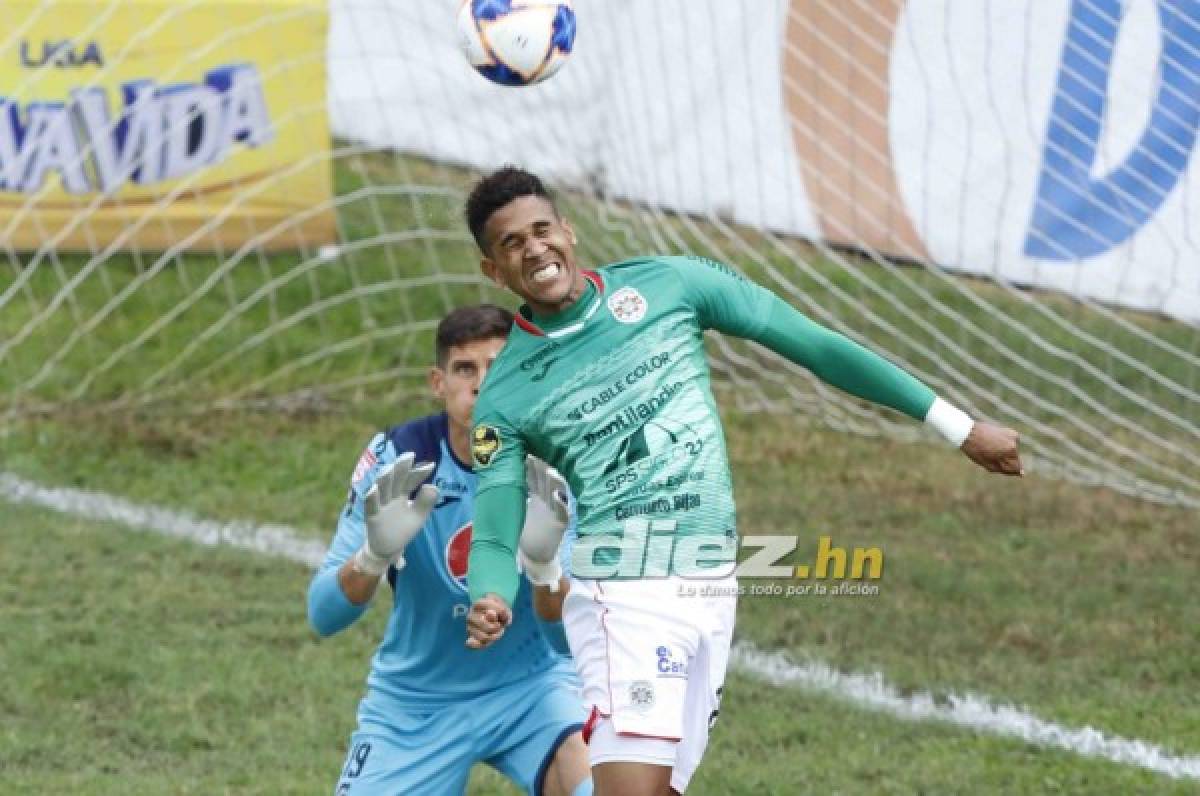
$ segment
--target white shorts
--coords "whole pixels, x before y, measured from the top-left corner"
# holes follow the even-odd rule
[[[709,729],[717,717],[734,627],[737,597],[737,578],[731,576],[710,580],[674,577],[623,581],[573,579],[563,610],[564,625],[582,684],[584,703],[592,712],[585,732],[591,764],[617,761],[642,762],[672,767],[671,787],[683,793],[707,746]]]

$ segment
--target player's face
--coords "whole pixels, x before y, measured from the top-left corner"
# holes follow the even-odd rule
[[[485,253],[481,266],[485,276],[522,297],[536,313],[549,314],[566,308],[581,295],[585,284],[576,262],[574,252],[576,237],[568,222],[557,214],[550,202],[538,196],[523,196],[510,202],[494,212],[484,227]]]
[[[430,384],[435,395],[442,401],[452,425],[461,430],[470,428],[473,409],[485,376],[493,361],[505,344],[505,339],[497,337],[469,342],[449,349],[444,367],[433,367],[430,373]]]

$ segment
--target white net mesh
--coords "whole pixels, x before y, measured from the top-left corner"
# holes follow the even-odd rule
[[[1196,127],[1197,68],[1200,28],[1185,7],[1173,19],[1150,3],[912,2],[579,0],[577,51],[560,75],[531,90],[493,88],[471,72],[454,48],[454,1],[338,0],[327,9],[312,3],[140,4],[137,28],[118,41],[104,31],[125,4],[28,2],[0,42],[0,61],[25,61],[22,82],[0,86],[0,162],[6,266],[0,266],[0,424],[69,412],[194,411],[243,406],[287,407],[395,397],[421,389],[437,321],[453,306],[480,301],[514,304],[482,279],[461,212],[466,190],[479,172],[511,161],[547,175],[580,234],[582,260],[594,266],[636,253],[697,253],[732,263],[815,318],[907,366],[953,403],[1020,428],[1036,469],[1166,502],[1200,505],[1199,274],[1192,202],[1198,179],[1186,166]],[[143,206],[94,189],[71,196],[65,225],[46,222],[47,193],[74,177],[97,182],[105,138],[88,135],[69,90],[114,86],[125,62],[147,47],[163,47],[183,26],[214,25],[210,48],[181,48],[154,78],[159,86],[203,79],[219,49],[247,42],[275,57],[257,73],[269,93],[316,66],[328,69],[326,97],[270,107],[271,134],[281,141],[319,117],[330,121],[332,140],[302,140],[302,152],[265,176],[233,180],[208,196],[199,223],[182,223],[169,208],[196,199],[201,171],[157,183],[158,199]],[[715,337],[710,350],[718,387],[743,410],[796,414],[860,434],[916,435],[913,423],[846,398],[760,348]],[[1056,226],[1055,182],[1074,185],[1082,169],[1113,217],[1085,231],[1108,247],[1097,257]],[[332,199],[272,215],[253,212],[272,189],[317,174],[333,181]],[[39,25],[69,17],[76,60],[86,60],[86,42],[102,41],[102,61],[66,70],[44,55]],[[32,150],[42,102],[66,102],[77,151]],[[322,27],[328,18],[328,45],[298,50],[272,33],[291,20]],[[194,156],[194,107],[154,132]],[[120,139],[119,96],[110,92],[106,131]],[[1054,143],[1057,123],[1095,149]],[[328,246],[310,232],[326,217],[337,242]],[[231,159],[251,147],[244,135],[228,149]]]

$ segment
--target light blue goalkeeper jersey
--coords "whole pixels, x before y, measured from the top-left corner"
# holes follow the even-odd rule
[[[466,579],[477,474],[455,457],[448,443],[448,418],[444,413],[412,421],[375,436],[365,449],[354,472],[350,492],[327,556],[309,585],[309,619],[321,635],[332,635],[356,621],[366,608],[349,603],[337,581],[337,571],[365,541],[364,497],[381,470],[405,452],[413,452],[417,461],[436,461],[432,482],[439,490],[439,500],[424,526],[405,551],[406,567],[387,571],[393,594],[386,634],[373,659],[364,704],[378,710],[390,706],[436,706],[474,697],[511,683],[544,674],[574,674],[570,660],[557,654],[549,645],[536,620],[528,582],[522,577],[512,623],[500,640],[482,652],[467,649],[465,620],[469,607]]]

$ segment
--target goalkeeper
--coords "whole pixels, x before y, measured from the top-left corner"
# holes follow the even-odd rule
[[[510,596],[524,617],[513,623],[505,640],[481,656],[463,648],[464,622],[468,607],[465,581],[476,477],[468,463],[470,417],[481,382],[511,328],[512,315],[496,306],[458,308],[444,318],[437,329],[437,365],[429,372],[432,389],[445,411],[397,426],[371,440],[354,470],[350,491],[331,546],[308,591],[310,623],[323,637],[336,633],[360,618],[384,575],[393,590],[386,633],[374,657],[336,794],[426,794],[440,796],[464,792],[472,764],[483,762],[502,772],[531,794],[586,796],[592,792],[586,750],[579,733],[585,716],[571,662],[552,649],[531,610],[531,587],[523,580]],[[534,540],[560,540],[569,520],[566,489],[560,475],[532,458],[527,464],[531,500],[524,526]],[[532,569],[529,574],[546,584],[536,588],[537,598],[555,604],[560,571],[556,565]]]
[[[576,236],[536,176],[510,166],[480,180],[467,200],[467,223],[482,252],[483,274],[525,300],[506,346],[490,371],[477,405],[472,438],[478,509],[468,580],[473,604],[467,623],[469,647],[484,648],[504,641],[521,617],[515,559],[518,548],[537,561],[547,561],[551,550],[533,551],[520,533],[526,494],[524,458],[532,452],[564,473],[578,502],[578,528],[563,618],[590,715],[586,732],[596,793],[605,796],[651,796],[684,791],[704,750],[721,695],[734,623],[736,534],[733,492],[721,425],[710,385],[702,331],[713,329],[758,342],[855,396],[891,407],[933,427],[973,461],[991,472],[1020,474],[1016,431],[969,418],[907,373],[848,339],[812,322],[782,300],[719,263],[692,257],[646,257],[613,264],[597,272],[582,270],[575,257]],[[679,578],[708,576],[710,589],[685,589]]]

